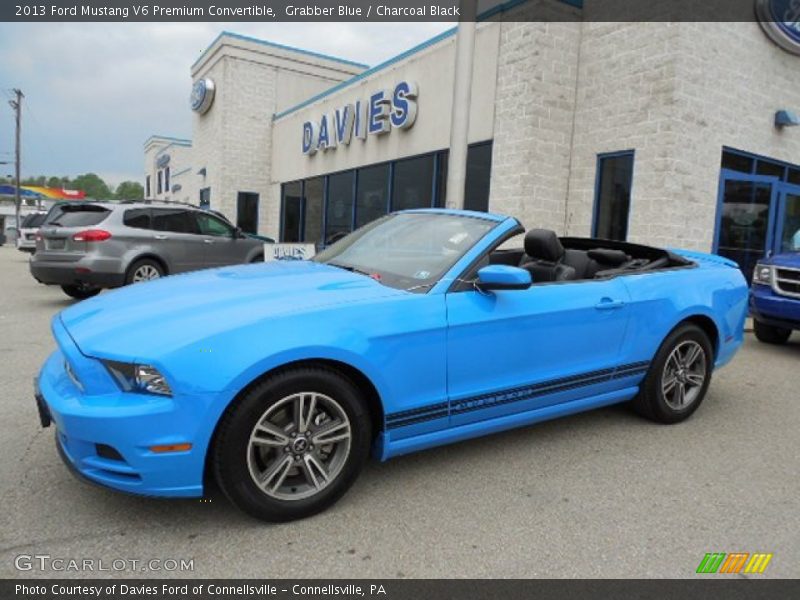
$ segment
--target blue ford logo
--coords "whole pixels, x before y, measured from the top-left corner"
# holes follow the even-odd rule
[[[190,99],[191,109],[199,114],[203,114],[208,111],[214,99],[215,85],[213,80],[209,78],[200,78],[193,86]]]
[[[800,55],[800,0],[756,0],[756,11],[759,22],[769,37],[780,47],[789,52]]]

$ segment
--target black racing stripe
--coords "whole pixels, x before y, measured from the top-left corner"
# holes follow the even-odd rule
[[[394,421],[386,424],[387,429],[393,429],[407,426],[435,419],[448,417],[448,412],[446,408],[445,410],[437,411],[437,412],[410,418],[400,421]]]
[[[632,376],[645,373],[649,367],[650,361],[640,361],[619,366],[556,379],[466,398],[449,403],[442,403],[386,415],[387,429],[403,427],[435,419],[446,417],[450,414],[462,414],[482,409],[486,409],[597,384],[619,378]]]
[[[410,410],[393,413],[385,416],[387,421],[399,420],[429,412],[448,408],[448,403],[446,402],[436,404]]]

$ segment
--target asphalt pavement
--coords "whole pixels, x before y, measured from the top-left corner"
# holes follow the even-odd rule
[[[350,492],[333,509],[304,521],[278,525],[260,523],[238,512],[216,491],[204,500],[168,500],[130,497],[81,483],[71,476],[56,454],[52,430],[40,428],[32,395],[32,379],[54,345],[48,327],[52,315],[74,303],[57,288],[39,285],[28,275],[27,256],[6,246],[0,248],[0,547],[0,577],[147,577],[160,576],[289,578],[512,577],[696,577],[695,570],[707,552],[766,552],[774,555],[762,577],[800,577],[800,335],[795,334],[787,346],[773,347],[758,343],[751,335],[733,363],[716,373],[703,406],[686,423],[665,427],[643,420],[621,405],[380,463],[371,462]],[[192,571],[157,570],[175,567],[169,560],[191,562]],[[95,570],[71,570],[90,559]]]

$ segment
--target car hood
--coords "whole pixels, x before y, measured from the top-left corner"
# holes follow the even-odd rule
[[[322,264],[308,261],[274,261],[268,263],[211,269],[183,275],[176,275],[150,282],[136,284],[83,301],[65,310],[59,315],[67,331],[85,355],[124,360],[131,360],[169,352],[224,332],[245,327],[264,320],[294,313],[316,311],[344,303],[365,302],[378,298],[409,293],[384,286],[370,277]]]
[[[796,268],[800,268],[800,252],[794,252],[790,253],[778,254],[758,261],[761,263],[767,265],[771,265],[779,267]]]

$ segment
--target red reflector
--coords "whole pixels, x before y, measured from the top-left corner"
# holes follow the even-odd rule
[[[111,233],[105,230],[95,229],[89,229],[75,234],[72,239],[75,241],[86,242],[99,242],[112,238]]]
[[[80,268],[75,268],[75,272],[78,273],[91,273],[91,270],[87,268],[83,267],[78,267]]]

